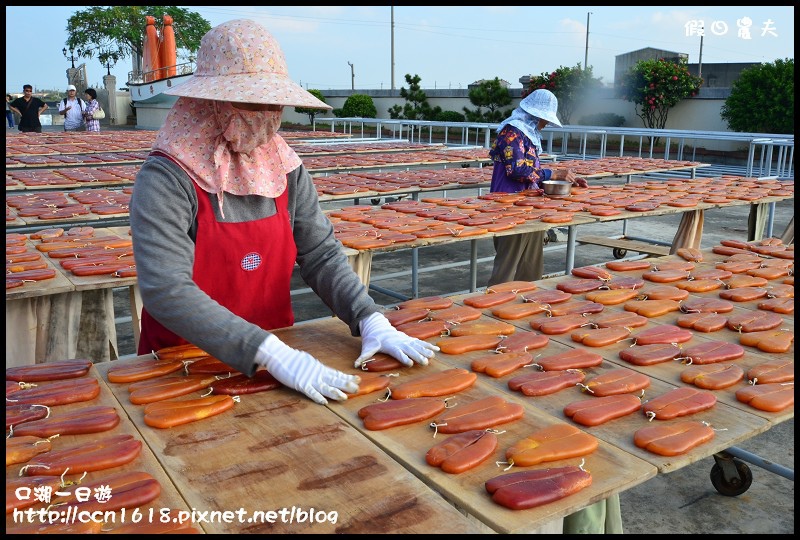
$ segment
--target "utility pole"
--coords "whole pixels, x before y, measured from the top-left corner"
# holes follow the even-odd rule
[[[589,35],[589,31],[590,15],[593,13],[588,11],[587,16],[586,41],[585,46],[585,51],[584,65],[583,67],[585,71],[588,67],[588,57]]]
[[[391,6],[391,90],[395,90],[395,79],[394,75],[395,71],[394,46],[394,8],[395,7]]]
[[[698,65],[698,77],[702,77],[702,53],[703,47],[704,29],[703,29],[700,34],[701,39],[700,40],[699,60]]]
[[[350,66],[351,70],[351,89],[354,90],[354,64],[348,61],[348,65]]]

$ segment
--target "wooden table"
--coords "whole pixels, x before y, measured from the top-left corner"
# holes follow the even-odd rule
[[[284,389],[243,396],[233,410],[197,423],[161,430],[145,426],[141,407],[129,403],[126,385],[108,383],[119,402],[191,508],[214,510],[255,510],[299,507],[338,512],[338,524],[325,523],[284,525],[242,524],[203,526],[206,532],[340,532],[448,532],[537,532],[581,508],[654,477],[657,468],[606,443],[585,460],[585,468],[593,474],[593,485],[561,501],[523,511],[512,511],[493,503],[482,485],[486,479],[505,473],[494,461],[503,459],[505,448],[532,431],[561,421],[528,404],[524,419],[498,427],[505,431],[495,456],[474,470],[454,476],[425,464],[424,451],[444,437],[434,438],[427,422],[373,433],[364,429],[355,411],[381,397],[379,392],[320,407],[296,392]],[[351,363],[360,349],[360,338],[352,338],[342,322],[331,317],[275,331],[287,344],[302,347],[333,366],[357,374]],[[479,384],[457,395],[457,399],[471,400],[494,393],[489,386]],[[120,362],[136,362],[140,358],[96,365],[101,374]],[[580,465],[581,458],[545,464],[549,466]],[[413,378],[423,373],[423,369],[408,368],[401,378]],[[434,364],[424,371],[440,370],[444,366]]]
[[[56,278],[26,283],[22,286],[6,290],[6,367],[34,364],[40,362],[72,358],[91,358],[94,362],[118,358],[115,318],[113,305],[112,288],[128,286],[135,339],[138,343],[141,303],[136,278],[120,278],[109,275],[80,277],[64,270],[58,263],[59,259],[50,258],[44,252],[42,258],[56,273]],[[109,236],[128,237],[129,227],[95,229],[95,236]],[[37,252],[35,246],[38,242],[28,240],[28,251]]]
[[[202,421],[166,429],[151,428],[143,423],[143,407],[129,403],[127,385],[108,383],[119,405],[127,415],[189,506],[200,511],[236,511],[242,508],[248,517],[259,511],[300,510],[318,515],[314,522],[275,523],[247,522],[199,524],[207,533],[418,533],[434,531],[455,534],[490,532],[483,524],[466,517],[326,407],[320,406],[294,391],[285,388],[243,396],[233,409]],[[95,366],[104,378],[110,366],[139,361],[141,357]],[[328,516],[336,513],[335,524]]]
[[[506,400],[521,404],[525,410],[523,418],[514,422],[497,426],[500,442],[495,454],[486,462],[472,470],[456,475],[447,474],[427,464],[424,458],[426,450],[447,436],[440,434],[435,438],[428,421],[379,431],[367,431],[357,413],[360,408],[376,401],[381,395],[370,394],[342,402],[333,402],[328,406],[345,421],[357,429],[406,468],[464,511],[500,533],[532,533],[543,523],[549,523],[647,480],[656,474],[655,467],[602,441],[598,450],[585,458],[585,468],[591,472],[593,480],[589,487],[565,499],[523,511],[511,511],[492,502],[482,485],[488,479],[503,474],[507,464],[495,464],[505,461],[505,449],[538,429],[563,422],[530,402],[512,395],[502,395]],[[349,373],[359,373],[353,367],[353,361],[360,353],[361,339],[350,336],[346,326],[339,319],[331,318],[302,323],[274,332],[288,345],[307,351],[330,366]],[[452,401],[466,403],[498,393],[480,377],[473,387],[457,393]],[[451,367],[438,358],[427,368],[415,367],[398,370],[400,382]],[[582,457],[541,464],[533,468],[544,468],[582,464]]]
[[[633,445],[632,432],[649,424],[645,416],[635,413],[592,428],[577,426],[601,441],[598,449],[588,456],[543,464],[536,468],[582,464],[594,477],[591,486],[560,501],[523,511],[510,511],[493,503],[483,488],[484,481],[504,473],[505,448],[538,429],[560,423],[573,423],[561,413],[566,403],[589,398],[577,388],[535,398],[509,391],[506,381],[520,371],[497,379],[480,373],[474,386],[457,393],[452,401],[465,403],[494,394],[524,406],[524,418],[498,427],[500,444],[494,456],[478,467],[458,475],[450,475],[424,463],[425,451],[443,438],[425,422],[379,431],[365,430],[357,410],[383,396],[379,392],[320,407],[298,393],[284,388],[245,396],[230,411],[202,421],[161,431],[144,425],[142,407],[130,404],[126,385],[101,383],[103,400],[109,392],[155,458],[140,466],[172,483],[181,501],[154,501],[154,505],[203,510],[235,511],[242,508],[247,516],[258,510],[301,509],[337,513],[337,523],[199,523],[204,532],[339,533],[436,532],[535,532],[588,505],[645,482],[656,475],[670,473],[766,431],[778,423],[793,418],[793,407],[777,413],[763,412],[737,402],[732,394],[742,385],[715,392],[718,401],[713,408],[687,418],[707,421],[717,430],[714,439],[682,455],[668,458],[647,452]],[[286,344],[308,352],[330,366],[351,373],[361,373],[351,365],[360,352],[361,340],[351,336],[345,324],[333,317],[310,321],[274,331]],[[621,366],[646,373],[652,380],[646,396],[653,397],[683,384],[678,379],[683,367],[676,362],[644,367],[631,366],[618,358],[618,351],[630,343],[591,349],[604,357],[601,367],[586,369],[587,378]],[[469,368],[471,361],[487,351],[456,355],[438,354],[430,366],[397,369],[398,382],[452,367]],[[554,335],[545,347],[532,352],[536,355],[552,354],[578,346],[566,336]],[[92,371],[104,382],[110,366],[139,361],[146,357],[95,365]],[[745,369],[773,356],[750,350],[740,363]],[[736,333],[719,331],[710,335],[695,335],[691,343],[712,339],[736,339]],[[565,277],[536,282],[540,289],[553,288]],[[647,325],[670,324],[675,314],[652,320]],[[521,331],[529,330],[529,319],[510,321]],[[451,297],[456,303],[473,294]],[[792,357],[791,351],[777,357]]]
[[[157,457],[147,444],[143,444],[141,452],[132,462],[118,467],[88,473],[83,483],[99,481],[106,476],[120,472],[135,471],[147,472],[157,480],[162,488],[158,499],[141,507],[142,514],[148,516],[151,508],[157,517],[161,509],[177,511],[191,512],[191,508],[187,503],[167,473],[159,464]],[[52,440],[52,452],[108,437],[124,434],[132,435],[139,440],[143,440],[139,431],[123,410],[107,384],[99,368],[103,364],[92,367],[86,377],[93,378],[99,381],[100,395],[91,401],[51,407],[51,417],[88,407],[107,406],[116,408],[121,420],[115,428],[101,433],[60,436]],[[19,472],[24,463],[6,467],[6,479],[19,478]],[[127,512],[127,522],[121,522],[122,516],[118,514],[116,523],[106,522],[103,528],[107,530],[130,523],[131,514]],[[13,514],[7,514],[6,522],[7,532],[13,527],[25,524],[27,520],[22,519],[15,523]],[[70,471],[66,479],[77,480],[81,475],[81,471]],[[46,506],[41,502],[31,508],[38,509]],[[148,522],[146,517],[142,523]]]
[[[635,446],[632,437],[633,432],[649,423],[645,415],[633,414],[590,428],[586,431],[658,467],[660,473],[669,472],[703,459],[768,430],[776,424],[793,418],[794,406],[778,412],[761,411],[738,401],[734,393],[747,384],[746,380],[725,389],[713,391],[718,403],[711,409],[682,418],[708,422],[715,430],[715,438],[681,456],[667,457],[652,454]],[[647,374],[652,383],[645,391],[645,399],[651,399],[677,387],[694,387],[681,381],[680,373],[689,366],[674,361],[647,366],[633,365],[619,358],[619,352],[631,346],[633,341],[627,340],[604,347],[586,347],[572,340],[570,331],[564,334],[549,335],[550,341],[546,347],[531,352],[535,356],[547,356],[575,348],[582,348],[603,356],[603,362],[599,367],[583,369],[587,380],[611,369],[625,368]],[[540,408],[557,417],[564,419],[563,408],[571,402],[591,398],[579,388],[560,391],[551,395],[531,398]],[[794,347],[785,353],[765,353],[747,346],[745,356],[733,362],[745,371],[770,360],[793,358]],[[693,338],[680,346],[685,348],[709,341],[739,342],[739,334],[726,328],[712,333],[693,332]],[[437,357],[449,365],[468,369],[471,361],[485,352],[474,352],[456,356],[437,353]],[[632,338],[645,329],[663,325],[674,325],[680,312],[674,312],[658,317],[649,319],[647,325],[632,330]],[[507,384],[509,379],[524,372],[519,370],[499,379],[485,378],[496,390],[506,394],[518,394],[509,390]],[[555,289],[559,283],[575,276],[561,276],[537,282],[539,290]],[[530,321],[542,315],[536,315],[518,319],[504,321],[517,327],[517,331],[531,331]],[[747,306],[734,304],[734,313],[756,309],[754,303]],[[603,313],[624,311],[623,304],[613,306],[604,306]],[[464,299],[476,294],[471,293],[450,297],[458,304],[463,304]],[[785,327],[794,328],[794,317],[784,315]],[[683,260],[674,255],[651,260],[656,264],[662,260]],[[718,291],[700,294],[691,294],[690,298],[699,296],[716,297]],[[497,319],[489,308],[482,311],[484,317]],[[611,272],[616,275],[637,276],[635,272]],[[574,294],[572,300],[584,300],[584,294]]]

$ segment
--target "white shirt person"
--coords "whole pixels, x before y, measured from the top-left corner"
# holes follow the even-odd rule
[[[65,131],[76,131],[83,127],[84,123],[83,114],[83,110],[86,105],[80,98],[76,97],[76,87],[73,85],[68,85],[67,89],[68,97],[58,102],[58,111],[64,118],[64,127]]]

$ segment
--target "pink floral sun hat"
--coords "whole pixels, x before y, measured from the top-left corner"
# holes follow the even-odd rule
[[[290,79],[284,55],[277,41],[266,28],[251,20],[239,19],[223,23],[207,32],[202,38],[196,61],[197,69],[189,80],[165,92],[166,94],[212,100],[316,108],[329,110],[333,108],[312,95]]]

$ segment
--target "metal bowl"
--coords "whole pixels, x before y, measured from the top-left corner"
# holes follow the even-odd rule
[[[571,192],[572,182],[560,180],[549,180],[547,181],[543,181],[542,184],[545,195],[552,196],[568,196]]]

